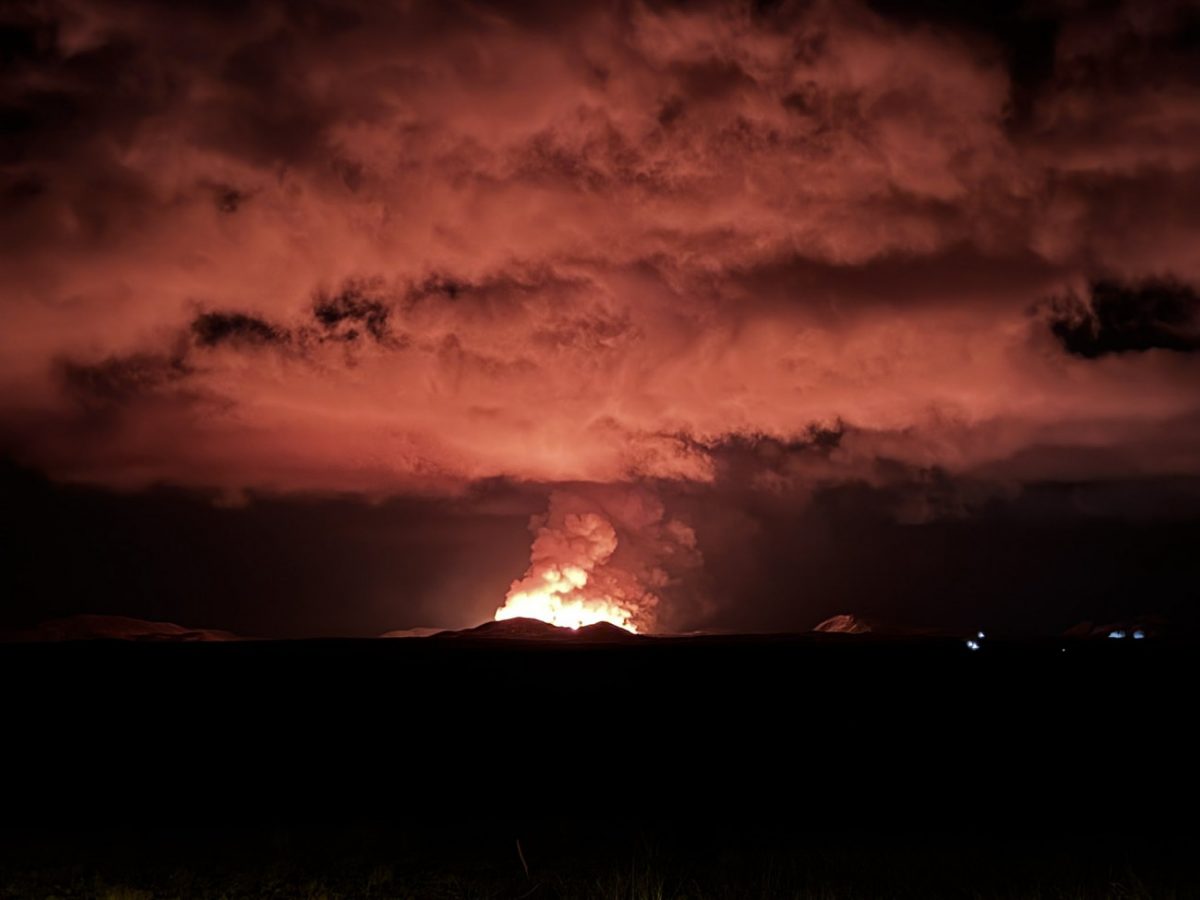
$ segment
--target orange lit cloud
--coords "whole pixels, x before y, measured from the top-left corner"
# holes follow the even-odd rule
[[[244,12],[69,1],[36,7],[19,23],[32,36],[0,83],[16,136],[1,164],[7,211],[0,228],[5,325],[0,331],[0,434],[18,456],[64,479],[128,488],[162,482],[226,490],[444,493],[493,477],[537,482],[712,481],[735,475],[762,491],[790,492],[837,479],[887,480],[890,464],[1008,482],[1200,472],[1200,354],[1195,353],[1200,89],[1173,37],[1178,11],[1122,9],[1067,21],[1050,50],[1049,75],[1032,87],[1019,85],[999,40],[953,24],[900,22],[854,4],[569,7],[260,5]],[[1105,67],[1154,75],[1101,83],[1078,74]],[[1108,278],[1125,299],[1101,309],[1094,290]],[[1157,284],[1172,284],[1179,301],[1170,309],[1148,300]],[[781,448],[749,465],[737,463],[740,445]],[[811,438],[823,430],[840,438],[817,452]]]

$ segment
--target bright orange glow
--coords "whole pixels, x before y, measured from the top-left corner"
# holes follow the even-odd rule
[[[608,597],[587,596],[583,591],[588,581],[588,574],[581,568],[569,566],[563,568],[553,567],[541,573],[544,585],[531,587],[524,581],[520,589],[515,585],[495,615],[496,621],[520,617],[539,619],[561,627],[576,629],[601,622],[606,622],[636,633],[637,629],[632,622],[634,612]]]
[[[606,622],[636,633],[637,597],[645,602],[649,597],[628,574],[609,565],[618,543],[616,532],[608,518],[595,512],[561,512],[553,499],[547,517],[541,517],[532,549],[530,567],[523,578],[513,583],[502,606],[496,611],[495,620],[521,617],[537,619],[558,626],[576,629],[587,625]]]

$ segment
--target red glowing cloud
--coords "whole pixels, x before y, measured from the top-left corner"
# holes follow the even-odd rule
[[[784,452],[745,477],[761,490],[801,490],[815,481],[887,478],[878,461],[1018,483],[1030,478],[1196,472],[1200,466],[1195,309],[1198,141],[1200,90],[1168,41],[1176,12],[1113,11],[1064,25],[1041,83],[1020,85],[998,42],[967,30],[896,22],[855,4],[811,4],[759,14],[742,5],[573,7],[549,18],[512,9],[358,6],[293,15],[269,5],[226,15],[92,2],[30,15],[36,42],[3,76],[4,97],[22,128],[3,166],[9,209],[2,226],[6,325],[0,332],[0,426],[13,452],[62,478],[122,487],[167,482],[227,491],[453,492],[478,479],[614,482],[651,478],[706,483],[722,476],[728,446],[767,439],[792,448],[823,428],[841,436],[824,454]],[[1096,279],[1113,279],[1137,306],[1152,280],[1178,285],[1180,313],[1169,321],[1150,309],[1141,344],[1104,343],[1128,322],[1088,319]],[[1102,353],[1074,353],[1054,327],[1072,299],[1097,341]],[[1156,76],[1085,82],[1077,73],[1105,64]]]

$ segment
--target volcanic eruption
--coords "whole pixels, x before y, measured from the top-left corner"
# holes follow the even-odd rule
[[[513,583],[494,619],[530,618],[573,629],[604,622],[635,633],[651,630],[657,621],[661,591],[676,581],[670,569],[696,566],[700,560],[691,528],[676,519],[666,519],[662,503],[648,491],[607,489],[593,496],[563,491],[553,493],[547,514],[534,517],[530,527],[535,531],[530,564],[524,576]]]
[[[577,628],[605,621],[633,632],[638,632],[638,622],[659,601],[653,594],[642,592],[632,576],[608,564],[618,544],[616,531],[608,520],[596,513],[567,513],[558,527],[546,525],[539,528],[531,552],[531,564],[525,576],[512,585],[503,604],[495,614],[496,621],[520,617],[539,619],[563,627]]]

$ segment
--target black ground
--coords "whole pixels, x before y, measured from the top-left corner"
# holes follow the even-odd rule
[[[324,848],[384,841],[383,855],[366,855],[354,879],[414,857],[459,874],[498,855],[500,888],[444,894],[500,896],[526,882],[511,884],[517,836],[539,845],[545,895],[572,895],[550,873],[582,871],[563,849],[564,820],[617,837],[616,842],[572,840],[567,847],[611,847],[619,868],[637,857],[629,835],[661,849],[653,878],[682,878],[678,871],[703,871],[710,887],[741,865],[757,870],[877,847],[886,855],[915,840],[914,856],[957,876],[927,897],[964,889],[972,870],[936,862],[980,858],[993,879],[1002,877],[1004,860],[1041,871],[1105,873],[1174,886],[1195,859],[1198,784],[1194,694],[1200,659],[1192,645],[1157,641],[987,641],[976,653],[957,640],[814,636],[639,641],[620,645],[426,639],[213,644],[75,643],[0,646],[0,678],[5,686],[6,844],[35,875],[37,854],[74,861],[120,857],[94,848],[101,837],[145,848],[150,836],[192,835],[181,846],[210,848],[189,864],[170,849],[152,855],[197,879],[238,856],[218,848],[241,833],[257,836],[243,847],[285,836],[301,868],[329,857],[295,850],[307,840]],[[261,883],[261,853],[244,876]]]

